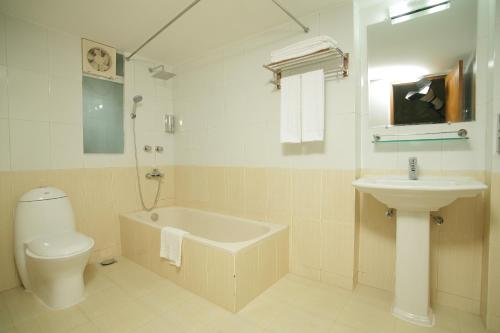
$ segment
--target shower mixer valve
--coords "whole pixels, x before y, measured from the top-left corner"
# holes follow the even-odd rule
[[[149,145],[145,145],[144,147],[144,151],[147,152],[152,152],[152,146]]]
[[[150,172],[146,173],[146,178],[149,179],[156,179],[161,178],[163,177],[163,173],[161,173],[159,169],[155,168]]]

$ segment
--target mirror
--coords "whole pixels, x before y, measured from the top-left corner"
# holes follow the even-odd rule
[[[389,18],[385,21],[367,26],[367,40],[369,108],[370,127],[473,121],[475,117],[476,21],[477,0],[453,0],[444,8],[435,8],[419,11],[419,7],[412,8],[406,3],[402,15],[393,15],[391,6]],[[422,9],[426,9],[422,5],[425,1],[413,2]]]

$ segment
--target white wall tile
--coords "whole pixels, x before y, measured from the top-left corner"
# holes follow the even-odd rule
[[[10,170],[11,166],[10,149],[10,140],[9,119],[0,119],[0,171],[6,171]]]
[[[6,33],[7,63],[9,67],[13,67],[31,71],[46,75],[48,72],[48,63],[47,30],[39,26],[11,17],[7,17],[6,22]]]
[[[69,78],[75,80],[81,80],[81,70],[82,66],[81,59],[81,39],[76,36],[51,30],[48,30],[48,40],[49,72],[50,76],[55,76]]]
[[[49,119],[48,114],[48,99],[49,91],[48,76],[33,72],[9,67],[8,70],[9,94],[9,114],[11,119],[34,120],[44,121]]]
[[[0,118],[8,118],[9,114],[8,109],[9,98],[8,97],[8,84],[7,71],[7,67],[0,65]]]
[[[82,168],[84,166],[83,159],[83,134],[81,124],[70,124],[56,123],[52,122],[50,125],[50,151],[51,165],[52,169]]]
[[[10,120],[10,127],[11,159],[12,170],[50,169],[50,130],[48,122],[16,120]]]
[[[5,26],[5,22],[6,18],[1,12],[0,14],[0,65],[6,65],[6,34],[5,30],[6,30]]]
[[[49,117],[51,121],[78,124],[82,124],[82,85],[81,76],[78,78],[73,78],[51,77],[50,80],[49,107],[48,105],[49,113]]]

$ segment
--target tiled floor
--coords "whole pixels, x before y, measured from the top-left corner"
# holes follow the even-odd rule
[[[437,323],[433,329],[418,328],[395,319],[390,313],[391,295],[380,290],[359,286],[354,293],[289,274],[278,282],[237,314],[232,314],[152,273],[124,258],[120,258],[118,263],[107,267],[91,266],[86,271],[87,299],[79,305],[63,311],[50,311],[22,289],[14,289],[0,293],[0,333],[13,332],[21,333],[58,332],[88,333],[101,332],[135,332],[147,333],[154,332],[283,332],[382,333],[452,332],[467,333],[484,332],[479,317],[444,307],[436,307]]]

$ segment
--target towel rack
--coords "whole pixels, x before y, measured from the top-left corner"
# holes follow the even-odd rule
[[[338,65],[330,68],[325,68],[325,78],[330,79],[338,79],[348,77],[349,57],[349,53],[343,53],[341,49],[337,48],[328,48],[303,56],[284,60],[264,65],[263,67],[273,72],[273,79],[271,82],[276,85],[277,89],[280,89],[280,83],[282,75],[282,72],[299,68],[318,63],[327,61],[338,60]]]

